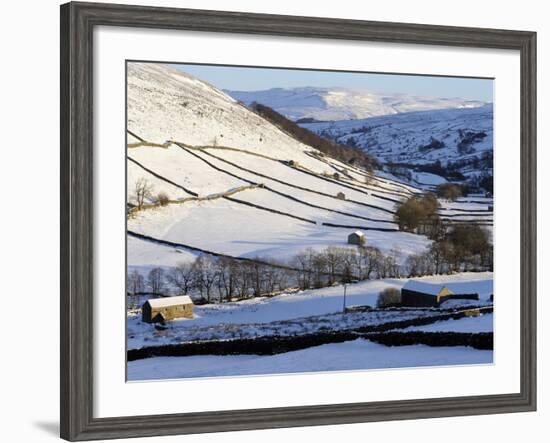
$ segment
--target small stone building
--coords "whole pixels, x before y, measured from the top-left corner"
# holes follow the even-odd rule
[[[336,196],[337,198],[341,200],[345,200],[346,198],[345,194],[342,192],[338,192]]]
[[[348,244],[351,244],[361,246],[365,245],[366,241],[366,237],[364,233],[363,232],[358,230],[348,235]]]
[[[438,307],[441,303],[450,298],[454,294],[446,286],[438,284],[432,284],[413,280],[409,280],[403,287],[401,291],[401,303],[403,306],[414,307]]]
[[[182,296],[164,297],[147,300],[142,307],[142,321],[149,323],[160,323],[179,318],[193,318],[193,303],[190,297],[186,295]]]
[[[465,300],[479,300],[479,294],[475,293],[454,293],[444,285],[427,283],[413,280],[409,280],[403,287],[401,291],[401,302],[402,306],[415,307],[440,307],[442,303],[448,300],[464,299]]]

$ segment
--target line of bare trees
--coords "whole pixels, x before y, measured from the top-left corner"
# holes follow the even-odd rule
[[[201,255],[192,262],[181,263],[168,270],[158,267],[151,269],[148,273],[146,279],[139,271],[134,270],[128,274],[127,290],[130,295],[150,294],[159,295],[167,295],[192,294],[206,303],[227,301],[271,294],[287,289],[292,286],[292,281],[296,281],[295,272],[260,262],[239,260],[228,257],[214,257],[207,255]]]
[[[304,289],[331,286],[335,284],[367,279],[397,277],[401,276],[401,269],[397,262],[397,251],[390,254],[383,254],[379,249],[372,247],[349,248],[345,247],[329,247],[319,252],[309,248],[293,257],[288,263],[277,263],[263,258],[247,261],[226,257],[199,256],[193,262],[181,263],[169,270],[159,267],[151,269],[145,277],[136,269],[128,274],[127,290],[130,295],[150,294],[163,295],[192,294],[205,302],[221,302],[252,297],[271,295],[293,288]]]

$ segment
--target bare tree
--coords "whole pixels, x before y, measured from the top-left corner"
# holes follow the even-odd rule
[[[380,278],[394,278],[399,277],[400,274],[398,265],[397,265],[395,257],[392,255],[384,255],[379,270]]]
[[[133,295],[137,295],[144,292],[145,283],[144,278],[138,271],[134,269],[131,273],[128,274],[127,279],[127,289],[129,293]]]
[[[154,294],[162,294],[166,284],[165,277],[165,272],[161,267],[156,267],[151,270],[148,274],[147,281],[150,291]]]
[[[264,282],[264,275],[266,266],[256,261],[250,263],[249,269],[251,280],[251,286],[253,293],[255,297],[262,295],[262,293]],[[261,257],[256,257],[256,260],[260,261],[264,261]]]
[[[213,288],[217,278],[217,269],[214,261],[210,256],[202,255],[197,258],[193,264],[193,272],[197,288],[202,296],[206,296],[207,301],[210,302]]]
[[[324,253],[313,253],[311,256],[311,266],[313,282],[314,287],[319,288],[324,286],[325,284],[327,269],[327,261]]]
[[[276,280],[277,284],[279,290],[283,290],[288,289],[292,281],[296,281],[296,278],[291,271],[284,269],[279,268],[275,269],[274,267],[275,276],[274,279]]]
[[[334,247],[335,246],[330,246],[324,250],[329,281],[329,285],[331,285],[336,281],[336,277],[338,273],[340,273],[343,262],[343,257],[344,253],[342,248]]]
[[[236,281],[235,283],[237,295],[241,298],[245,298],[249,296],[249,292],[251,276],[249,270],[249,264],[245,262],[238,262],[235,267],[236,277]]]
[[[167,277],[168,282],[173,285],[177,289],[179,293],[183,294],[187,294],[193,287],[194,283],[194,270],[192,264],[188,263],[179,263],[176,267],[171,270]]]
[[[151,198],[153,190],[153,186],[145,177],[141,177],[135,182],[134,191],[134,195],[137,204],[137,208],[140,209],[143,207],[145,200]]]
[[[301,289],[308,289],[311,285],[311,281],[313,266],[313,262],[315,258],[315,253],[312,248],[307,248],[306,250],[295,255],[291,262],[293,266],[299,269],[298,278],[298,284]]]
[[[382,259],[382,254],[380,250],[374,247],[361,247],[358,249],[359,255],[358,260],[359,274],[360,278],[367,279],[371,279],[373,273],[377,272],[380,266]]]
[[[236,291],[238,280],[238,265],[237,260],[227,257],[219,258],[216,263],[217,275],[218,289],[220,296],[220,302],[223,295],[230,302]]]

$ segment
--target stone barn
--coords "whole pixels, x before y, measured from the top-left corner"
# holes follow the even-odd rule
[[[451,298],[453,294],[446,286],[438,284],[432,284],[413,280],[409,280],[403,287],[401,291],[401,303],[403,306],[414,307],[437,307],[446,300]]]
[[[361,246],[365,245],[366,241],[366,237],[364,233],[361,231],[356,231],[348,235],[348,244],[351,244]]]
[[[164,297],[160,298],[150,299],[145,302],[142,307],[142,321],[149,323],[160,323],[180,318],[193,318],[193,302],[189,296],[182,296]]]

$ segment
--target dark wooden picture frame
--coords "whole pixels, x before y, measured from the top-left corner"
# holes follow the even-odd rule
[[[536,409],[536,34],[531,32],[303,17],[87,3],[69,3],[61,6],[61,308],[61,437],[70,441],[113,438],[135,437],[350,423],[390,420],[532,411]],[[112,26],[222,32],[317,38],[439,45],[478,48],[509,49],[519,51],[521,60],[521,309],[521,393],[494,395],[344,404],[126,417],[94,418],[93,413],[93,234],[93,126],[92,79],[93,29],[99,26]]]

